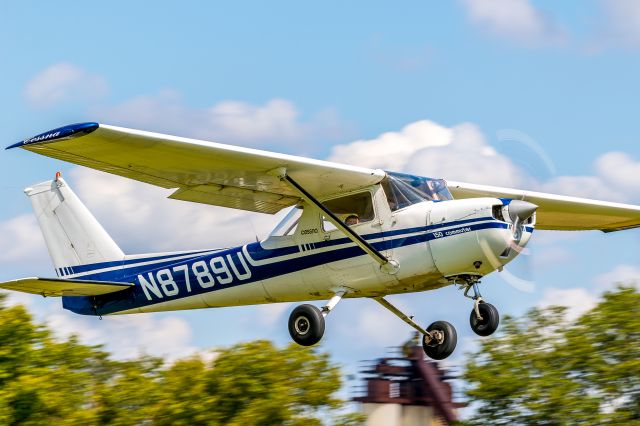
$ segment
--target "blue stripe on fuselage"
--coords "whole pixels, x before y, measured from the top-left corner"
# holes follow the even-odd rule
[[[152,269],[156,269],[177,263],[184,263],[184,260],[176,261],[172,259],[182,255],[208,253],[216,250],[203,250],[191,252],[170,254],[146,258],[128,259],[123,261],[105,262],[78,266],[74,267],[75,273],[79,275],[73,278],[82,279],[89,279],[103,281],[125,281],[124,278]],[[427,231],[446,227],[491,220],[490,216],[449,222],[441,224],[401,229],[397,230],[367,234],[362,236],[366,240],[371,240],[383,238],[388,238],[400,235]],[[252,253],[252,258],[257,261],[266,260],[277,257],[299,253],[298,245],[272,249],[266,249],[262,248]],[[345,237],[313,243],[316,249],[351,243],[350,239]],[[153,265],[138,265],[149,261],[160,260],[164,261]],[[99,270],[119,267],[118,271],[112,270],[98,273]],[[93,275],[90,271],[96,271]],[[222,249],[220,253],[226,251]]]
[[[321,253],[310,252],[291,259],[272,262],[264,265],[252,266],[242,252],[243,246],[186,259],[174,260],[162,260],[152,265],[144,265],[82,276],[82,278],[109,281],[135,282],[136,286],[123,291],[96,297],[63,297],[63,307],[77,313],[91,315],[103,315],[209,292],[238,285],[252,283],[336,261],[352,258],[366,254],[361,248],[353,244]],[[365,235],[363,237],[368,240],[379,238],[386,239],[371,244],[378,250],[386,250],[425,242],[434,239],[434,230],[459,225],[465,225],[457,229],[468,228],[467,232],[483,229],[496,228],[508,228],[508,224],[487,218],[473,219]],[[263,261],[298,253],[298,246],[267,250],[263,249],[259,243],[253,243],[246,246],[246,251],[253,261]],[[347,237],[334,240],[315,242],[316,249],[342,244],[351,243]],[[186,287],[188,277],[190,287],[190,292]],[[527,231],[532,231],[533,227],[527,227]],[[141,282],[140,276],[144,279],[145,283]],[[136,259],[143,262],[147,259]],[[213,283],[209,283],[210,276]]]

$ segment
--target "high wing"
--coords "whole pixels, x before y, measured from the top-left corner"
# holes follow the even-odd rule
[[[52,278],[43,278],[31,277],[0,283],[0,288],[45,296],[49,297],[54,296],[96,296],[121,291],[134,285],[131,283],[109,282],[82,280],[76,280]]]
[[[447,186],[455,198],[470,198],[487,196],[501,198],[519,199],[530,202],[539,206],[537,211],[536,228],[546,230],[601,230],[605,232],[610,232],[633,228],[640,227],[640,206],[602,201],[552,194],[499,187],[448,181]]]
[[[354,190],[377,183],[384,178],[385,173],[380,170],[363,168],[234,146],[123,128],[95,123],[81,123],[58,128],[12,145],[6,149],[18,147],[44,155],[166,188],[176,189],[169,198],[266,213],[275,213],[298,202],[301,196],[286,183],[281,181],[273,171],[284,168],[288,174],[318,198]]]

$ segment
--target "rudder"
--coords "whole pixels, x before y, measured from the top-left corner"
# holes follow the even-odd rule
[[[31,202],[55,268],[58,275],[66,275],[71,273],[70,268],[74,266],[104,262],[123,260],[124,254],[118,246],[62,178],[57,175],[55,180],[40,183],[24,190]]]

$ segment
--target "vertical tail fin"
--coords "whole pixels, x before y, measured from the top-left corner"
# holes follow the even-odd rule
[[[30,199],[52,260],[58,274],[63,275],[70,273],[69,268],[75,266],[103,262],[123,260],[124,256],[122,251],[61,177],[57,176],[55,180],[44,182],[24,190]]]

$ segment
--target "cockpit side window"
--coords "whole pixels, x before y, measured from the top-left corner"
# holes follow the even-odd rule
[[[326,201],[322,203],[342,221],[351,226],[352,225],[372,221],[375,216],[371,194],[370,192],[362,192]],[[335,230],[335,226],[323,217],[323,226],[325,231]]]

